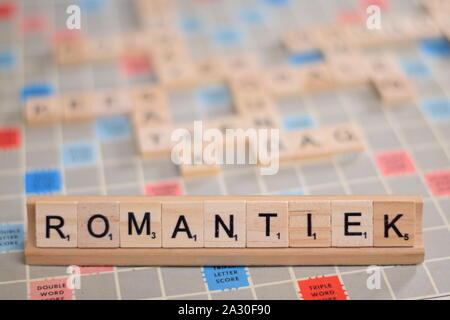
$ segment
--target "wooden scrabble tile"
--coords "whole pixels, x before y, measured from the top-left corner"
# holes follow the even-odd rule
[[[73,39],[61,41],[56,44],[54,48],[54,55],[56,60],[58,64],[64,65],[69,64],[78,64],[83,62],[88,59],[88,55],[86,43],[86,39],[78,38],[77,39]]]
[[[414,39],[412,32],[411,27],[408,21],[405,21],[402,17],[398,17],[394,20],[388,20],[383,23],[383,28],[380,30],[382,35],[382,44],[400,43],[410,41]]]
[[[369,78],[369,73],[368,66],[365,60],[361,55],[357,54],[353,54],[351,55],[345,55],[337,57],[330,57],[327,62],[328,67],[332,77],[338,84],[347,85],[359,84],[368,82]]]
[[[167,94],[161,87],[157,86],[141,86],[133,88],[129,91],[132,107],[132,109],[149,109],[168,108],[169,104]]]
[[[190,63],[189,57],[188,53],[186,49],[186,45],[181,41],[177,39],[173,40],[171,36],[164,35],[154,40],[155,45],[152,48],[151,52],[151,56],[152,60],[157,67],[167,67],[173,64],[186,64]]]
[[[208,59],[210,60],[201,61],[195,64],[196,73],[198,78],[198,83],[210,83],[219,82],[223,80],[224,76],[221,64],[215,59]]]
[[[245,95],[237,96],[234,100],[234,107],[238,113],[244,116],[249,115],[254,115],[259,113],[263,113],[272,112],[277,108],[274,101],[268,95],[264,94],[265,95]]]
[[[25,117],[28,124],[54,123],[60,121],[62,117],[62,109],[58,105],[56,99],[52,97],[46,97],[42,98],[31,98],[27,100],[25,110]]]
[[[245,132],[250,126],[250,122],[248,118],[247,118],[234,115],[230,116],[220,117],[209,120],[205,122],[205,129],[211,129],[218,130],[222,134],[224,146],[224,155],[227,148],[233,149],[233,153],[237,145],[242,144],[247,144],[247,139],[243,139],[246,141],[240,141],[241,139],[238,132]]]
[[[371,30],[366,27],[366,25],[355,24],[355,25],[348,26],[345,30],[346,35],[349,43],[354,46],[359,47],[364,47],[376,44],[377,43],[374,39],[374,34],[377,34],[377,30]]]
[[[279,156],[278,156],[280,163],[291,162],[293,159],[292,147],[290,146],[289,142],[286,137],[285,133],[281,132],[280,134],[279,147]],[[273,155],[271,144],[270,143],[267,150]]]
[[[171,121],[171,116],[169,112],[169,108],[162,106],[159,108],[155,107],[147,108],[143,108],[136,110],[132,111],[132,116],[133,124],[138,127],[143,128],[148,127],[163,126],[168,125]]]
[[[153,157],[170,154],[172,144],[171,139],[172,127],[168,126],[162,126],[160,127],[142,127],[136,128],[137,143],[137,147],[139,152],[141,156],[146,157]]]
[[[246,118],[248,119],[250,128],[258,129],[267,128],[280,128],[280,123],[278,114],[276,110],[266,109],[264,113],[255,113],[251,115],[247,115]]]
[[[215,176],[219,174],[220,172],[220,166],[218,165],[200,164],[184,164],[180,165],[180,171],[183,178],[203,177],[208,176]]]
[[[250,136],[248,140],[249,148],[253,158],[257,160],[258,165],[265,168],[269,167],[274,164],[274,161],[278,161],[280,163],[284,163],[292,161],[294,156],[292,152],[292,149],[289,144],[284,133],[280,129],[278,136],[278,141],[274,140],[273,132],[269,132],[268,136],[261,135],[256,139]]]
[[[77,207],[78,217],[78,248],[86,248],[103,247],[108,248],[119,247],[120,240],[119,227],[120,214],[119,213],[119,201],[112,201],[108,202],[79,202]]]
[[[331,247],[331,201],[324,200],[308,201],[298,200],[300,201],[289,201],[289,247]]]
[[[246,247],[246,201],[238,201],[204,200],[204,243],[205,247]]]
[[[300,79],[298,71],[291,67],[287,66],[280,66],[267,70],[265,77],[265,81],[267,88],[272,95],[277,96],[286,96],[299,94],[301,91],[300,83]]]
[[[450,25],[448,26],[444,29],[442,29],[442,31],[448,42],[449,41],[450,43]]]
[[[319,48],[327,60],[335,58],[339,58],[348,57],[361,54],[357,47],[348,42],[338,41],[338,40],[329,41],[321,44]]]
[[[203,201],[178,201],[176,202],[163,202],[162,207],[162,230],[163,234],[162,245],[164,247],[204,247],[204,226]]]
[[[230,116],[227,116],[214,118],[205,122],[205,128],[209,129],[213,128],[219,130],[222,134],[226,134],[226,130],[229,129],[235,130],[238,129],[246,129],[248,128],[248,124],[245,120],[244,118],[234,115]]]
[[[129,96],[127,92],[122,90],[106,90],[95,93],[94,98],[94,102],[96,114],[100,116],[107,115],[123,114],[128,113],[131,109],[131,102]]]
[[[362,131],[360,127],[355,123],[350,122],[348,123],[343,123],[325,126],[323,128],[326,139],[324,144],[326,149],[331,154],[336,154],[348,152],[356,152],[364,150],[365,146],[365,139]]]
[[[189,145],[175,150],[179,145],[174,145],[174,149],[172,155],[172,160],[176,156],[178,156],[178,162],[181,175],[185,178],[204,176],[212,176],[220,173],[220,164],[222,164],[224,160],[224,150],[223,144],[218,141],[204,141],[200,144],[196,144],[195,141],[185,140],[183,142]],[[191,138],[193,135],[193,127],[186,126]],[[179,143],[181,147],[182,141],[180,137]],[[219,131],[217,134],[221,134]]]
[[[182,87],[189,87],[198,82],[198,76],[196,73],[196,69],[194,64],[186,59],[178,59],[171,62],[157,65],[157,76],[162,85],[168,89]]]
[[[347,36],[345,32],[345,26],[339,25],[324,25],[322,26],[314,27],[312,31],[313,35],[318,43],[319,47],[325,46],[331,43],[341,43],[343,44],[347,43]]]
[[[304,67],[298,70],[299,74],[301,90],[304,92],[312,92],[332,87],[337,83],[333,78],[328,67],[325,63],[316,63]]]
[[[450,10],[450,3],[446,0],[423,0],[422,2],[421,0],[421,5],[426,9],[429,14],[433,14],[437,12],[447,11]]]
[[[162,247],[161,214],[161,202],[149,200],[120,201],[120,247]]]
[[[36,202],[36,243],[38,247],[77,247],[77,202],[48,201]]]
[[[289,247],[288,228],[288,205],[287,201],[247,201],[247,247]]]
[[[335,154],[360,151],[364,149],[365,145],[365,141],[361,130],[356,124],[350,123],[342,123],[344,124],[339,124],[324,126],[317,128],[292,131],[285,133],[294,154],[293,157],[298,160],[317,159],[331,156]]]
[[[379,55],[366,59],[369,69],[369,77],[375,81],[378,79],[382,79],[386,77],[390,77],[394,75],[402,75],[403,73],[395,59],[392,55]]]
[[[387,31],[391,37],[399,41],[403,40],[418,40],[423,39],[436,38],[441,36],[439,28],[435,21],[432,17],[428,16],[402,16],[398,17],[388,25]],[[403,37],[399,39],[398,37]]]
[[[247,53],[238,54],[232,55],[218,59],[222,72],[225,77],[233,77],[237,76],[241,74],[256,73],[260,70],[261,64],[259,58],[254,54]]]
[[[151,38],[151,42],[157,44],[153,47],[156,54],[167,49],[176,50],[180,52],[186,53],[187,46],[183,37],[179,32],[174,32],[174,30],[169,29],[167,30],[160,30],[152,32],[149,32]]]
[[[332,200],[331,205],[332,240],[332,247],[369,247],[373,246],[373,206],[371,200]]]
[[[416,95],[415,89],[412,83],[407,77],[400,75],[395,75],[389,76],[383,78],[379,78],[374,81],[375,88],[380,96],[382,102],[387,105],[392,105],[401,103],[411,101],[415,99]]]
[[[110,60],[115,59],[119,57],[119,53],[122,49],[121,44],[122,36],[104,36],[102,37],[94,37],[86,39],[86,55],[89,60],[95,61]]]
[[[235,75],[229,78],[228,83],[233,97],[237,98],[251,96],[263,96],[267,95],[267,90],[261,75],[253,72],[248,72],[246,73],[242,73]]]
[[[291,131],[286,133],[286,137],[290,146],[291,146],[293,154],[293,158],[298,160],[302,160],[315,158],[319,158],[327,156],[326,148],[326,135],[322,128],[312,128],[314,129],[299,130]]]
[[[311,31],[310,29],[293,29],[295,30],[290,30],[286,32],[282,35],[281,40],[286,49],[291,52],[302,52],[313,51],[318,47],[318,43],[317,39]]]
[[[170,14],[166,14],[158,13],[158,15],[153,14],[144,19],[144,23],[141,24],[145,27],[145,31],[151,34],[157,34],[163,32],[169,32],[174,33],[179,32],[177,27],[177,23],[175,23],[176,17]]]
[[[405,247],[414,246],[415,236],[415,202],[385,201],[374,201],[373,204],[374,242],[374,246],[379,247]]]
[[[446,37],[449,42],[450,40],[450,21],[449,21],[447,12],[450,10],[450,5],[449,3],[448,10],[444,11],[439,11],[432,13],[431,18],[433,19],[434,23],[439,29],[442,34],[442,35]]]
[[[58,102],[63,111],[63,116],[65,121],[75,121],[87,119],[92,118],[96,114],[93,97],[91,93],[82,93],[78,94],[70,94],[64,95],[58,98]]]

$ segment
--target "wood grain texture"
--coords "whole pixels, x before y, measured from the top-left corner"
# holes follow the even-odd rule
[[[299,200],[365,200],[370,199],[374,201],[410,201],[415,203],[416,224],[415,231],[416,240],[413,247],[397,247],[385,248],[381,247],[361,248],[245,248],[118,248],[111,249],[103,248],[40,248],[36,246],[36,234],[34,226],[36,222],[35,209],[36,201],[104,201],[106,197],[98,196],[81,197],[77,196],[32,196],[28,198],[27,204],[28,226],[25,250],[25,263],[33,265],[98,265],[137,266],[203,266],[208,265],[225,266],[238,265],[261,266],[302,265],[386,265],[392,264],[401,265],[423,263],[425,249],[423,244],[422,221],[423,202],[420,196],[414,195],[342,195],[340,196],[269,196],[270,199],[290,201]],[[268,196],[156,196],[150,198],[154,201],[169,201],[174,202],[208,200],[267,200]],[[135,201],[149,198],[144,196],[109,196],[108,200],[121,201]]]
[[[247,201],[247,247],[288,247],[289,243],[288,230],[288,201],[266,201]]]
[[[331,201],[323,200],[317,201],[289,201],[289,247],[331,247]]]

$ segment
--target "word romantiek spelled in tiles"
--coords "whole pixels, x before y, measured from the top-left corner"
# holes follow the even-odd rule
[[[62,197],[36,202],[36,238],[38,247],[78,247],[82,248],[107,247],[287,247],[336,247],[413,246],[415,229],[415,201],[380,200],[364,199],[307,199],[303,200],[301,196],[289,198],[281,198],[266,196],[255,199],[242,197],[235,198],[231,197],[198,198],[185,200],[181,197],[168,198],[163,200],[153,197],[130,198],[121,200],[109,197],[104,197],[98,201],[79,199],[69,201]]]
[[[380,195],[362,196],[348,195],[342,196],[182,196],[121,197],[107,196],[100,197],[36,196],[28,199],[28,240],[25,251],[27,264],[60,265],[73,264],[84,265],[301,265],[334,264],[348,265],[381,264],[410,264],[423,262],[424,250],[422,234],[422,198],[412,195]]]

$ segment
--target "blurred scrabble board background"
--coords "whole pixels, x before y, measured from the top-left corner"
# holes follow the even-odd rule
[[[329,0],[307,1],[281,0],[173,0],[168,7],[161,5],[154,24],[155,11],[143,8],[154,1],[98,0],[11,1],[0,0],[0,299],[212,299],[448,299],[450,295],[450,52],[449,34],[450,1],[384,0]],[[369,274],[366,267],[163,267],[159,268],[81,267],[81,289],[68,289],[65,283],[71,272],[64,267],[26,266],[23,261],[26,196],[35,194],[99,195],[182,194],[193,195],[239,194],[351,194],[420,193],[424,198],[424,228],[426,262],[416,266],[385,266],[380,269],[380,288],[371,290],[365,285]],[[375,4],[381,9],[382,21],[408,21],[408,27],[385,34],[358,49],[358,57],[389,57],[402,84],[413,90],[398,92],[398,86],[385,93],[375,83],[363,81],[345,85],[333,83],[325,87],[274,98],[280,128],[287,133],[343,123],[351,123],[361,128],[365,141],[363,150],[314,161],[283,163],[277,175],[261,176],[256,166],[226,166],[199,177],[187,177],[165,156],[142,157],[136,142],[136,127],[127,113],[104,114],[77,121],[53,121],[38,125],[25,123],[23,115],[28,101],[84,93],[116,92],[159,83],[161,79],[161,67],[147,55],[133,53],[132,47],[113,57],[62,63],[55,58],[55,48],[69,39],[112,39],[167,26],[183,40],[189,61],[199,62],[218,57],[249,55],[260,62],[258,71],[262,78],[273,67],[279,66],[300,72],[332,60],[336,52],[299,46],[289,35],[325,26],[326,30],[365,25],[367,8]],[[234,114],[235,100],[227,85],[216,81],[203,81],[192,86],[175,86],[167,90],[170,121],[174,126],[200,120],[207,121]],[[77,4],[81,10],[81,30],[68,31],[66,25],[68,5]],[[421,29],[424,20],[439,24],[439,29]],[[333,289],[322,295],[315,288],[323,284]],[[335,43],[331,34],[324,42]]]

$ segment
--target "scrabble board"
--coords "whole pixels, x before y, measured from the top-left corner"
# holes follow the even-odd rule
[[[163,157],[142,158],[136,149],[133,125],[125,114],[109,115],[70,123],[60,122],[36,126],[24,123],[23,113],[27,100],[83,92],[95,92],[132,88],[156,81],[154,66],[141,57],[126,57],[88,61],[73,65],[59,64],[53,56],[54,49],[61,40],[71,36],[66,30],[67,8],[73,1],[57,0],[25,1],[0,0],[0,298],[5,299],[381,299],[447,299],[450,295],[450,107],[450,45],[445,35],[365,46],[363,54],[373,57],[389,55],[415,90],[415,99],[391,106],[385,102],[372,85],[351,83],[345,86],[330,86],[299,95],[282,96],[275,100],[282,127],[287,131],[314,128],[351,121],[361,127],[367,142],[363,152],[343,154],[318,161],[283,163],[277,175],[261,176],[257,167],[226,165],[215,175],[189,177],[181,174],[179,168]],[[385,194],[421,194],[424,200],[424,236],[426,255],[424,264],[409,266],[384,266],[379,269],[359,266],[283,267],[85,267],[27,266],[23,259],[23,248],[26,231],[26,200],[28,196],[46,194],[83,195],[272,195]],[[211,56],[247,53],[258,56],[265,68],[286,64],[291,68],[304,69],[325,58],[319,51],[304,53],[288,49],[282,40],[290,29],[329,25],[350,25],[364,22],[366,9],[371,4],[378,5],[386,17],[421,17],[427,14],[422,1],[400,0],[393,1],[331,0],[307,1],[281,0],[207,0],[176,0],[176,26],[182,34],[193,60],[200,61]],[[227,116],[233,113],[230,93],[212,81],[195,89],[179,87],[170,90],[169,101],[172,121],[176,124]],[[87,37],[100,37],[131,32],[143,28],[132,2],[123,0],[77,0],[82,13],[81,33]],[[380,289],[369,289],[367,278],[379,271]],[[67,279],[79,273],[80,289],[67,288]],[[320,287],[333,288],[325,292]]]

